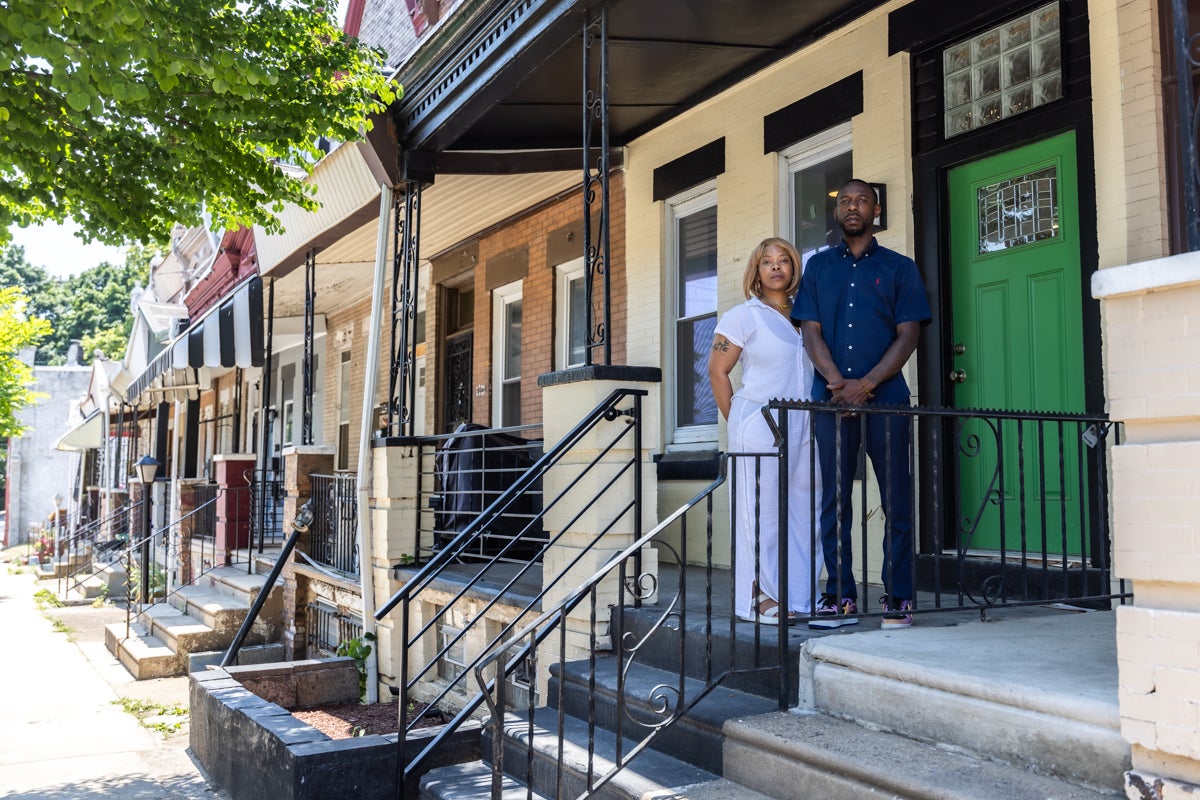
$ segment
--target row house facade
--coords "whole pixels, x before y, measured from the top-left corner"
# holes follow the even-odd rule
[[[1106,437],[1103,522],[1073,520],[1076,538],[1043,550],[1045,560],[1100,564],[1116,614],[1123,736],[1132,749],[1132,773],[1178,786],[1200,785],[1195,692],[1154,692],[1154,676],[1166,669],[1194,686],[1200,648],[1193,451],[1199,446],[1194,325],[1196,192],[1185,117],[1197,67],[1176,53],[1188,30],[1200,30],[1200,6],[1180,0],[1004,0],[986,5],[929,0],[849,0],[826,3],[468,0],[439,4],[364,0],[350,5],[347,29],[385,50],[405,93],[361,142],[337,144],[312,172],[319,211],[285,210],[284,232],[244,231],[221,239],[222,279],[189,290],[217,307],[236,301],[258,312],[262,336],[246,343],[249,362],[209,369],[194,385],[171,370],[145,367],[127,397],[161,390],[183,406],[171,424],[177,478],[204,479],[209,461],[280,473],[284,532],[304,501],[334,498],[346,559],[296,558],[287,570],[287,654],[298,659],[368,632],[378,638],[368,688],[370,697],[464,666],[458,650],[485,649],[495,637],[463,633],[469,619],[490,619],[493,632],[526,613],[505,601],[489,604],[424,579],[449,539],[428,502],[448,480],[438,459],[469,434],[515,437],[529,446],[531,463],[565,437],[615,388],[630,387],[641,398],[634,512],[544,516],[547,532],[572,534],[544,552],[534,585],[545,608],[717,478],[727,439],[703,371],[717,318],[739,302],[746,255],[766,236],[786,236],[806,258],[837,241],[832,196],[851,175],[871,181],[882,199],[879,243],[915,257],[934,316],[904,372],[920,408],[1089,415]],[[919,553],[936,560],[943,545],[982,560],[1005,550],[1003,519],[969,532],[943,508],[924,504]],[[923,498],[948,493],[990,514],[971,467],[939,472],[928,441],[915,454]],[[714,564],[731,561],[725,494],[712,507]],[[643,568],[679,557],[683,534],[648,550]],[[877,552],[883,525],[868,523],[863,552]],[[550,472],[541,487],[546,503],[565,473]],[[1063,448],[1078,474],[1091,456]],[[863,503],[877,508],[879,494],[867,476]],[[441,653],[439,667],[419,667],[427,653]]]

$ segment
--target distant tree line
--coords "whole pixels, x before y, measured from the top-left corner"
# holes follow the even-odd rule
[[[0,249],[0,287],[15,287],[29,300],[26,309],[27,316],[48,320],[51,331],[42,337],[35,358],[36,365],[60,365],[65,363],[71,340],[81,340],[83,363],[91,363],[96,350],[117,361],[123,357],[133,321],[130,305],[131,290],[143,283],[149,274],[149,262],[156,253],[154,249],[138,246],[128,248],[124,265],[103,262],[68,278],[60,278],[49,274],[45,267],[29,263],[22,246],[11,245]]]

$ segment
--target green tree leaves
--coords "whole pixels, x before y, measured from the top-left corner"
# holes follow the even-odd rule
[[[316,163],[318,138],[348,141],[362,137],[373,115],[383,111],[396,94],[381,72],[382,58],[345,37],[335,26],[327,0],[190,0],[181,3],[164,0],[5,0],[0,18],[0,116],[6,131],[0,143],[0,242],[7,240],[9,225],[73,216],[88,235],[114,245],[133,240],[147,243],[165,238],[174,224],[195,225],[205,210],[223,227],[256,224],[278,231],[275,213],[285,202],[312,208],[311,194],[296,171],[280,169],[279,161]]]
[[[0,286],[18,287],[27,299],[27,309],[30,315],[52,321],[53,329],[44,333],[37,355],[37,364],[63,364],[70,340],[81,339],[84,359],[88,362],[97,347],[110,358],[119,359],[123,356],[132,324],[130,298],[132,290],[143,282],[149,273],[149,262],[156,252],[153,248],[133,247],[127,251],[124,266],[104,262],[67,279],[52,278],[43,267],[30,265],[21,246],[0,247]]]
[[[28,389],[32,381],[32,369],[18,358],[22,349],[36,345],[39,339],[48,333],[50,327],[48,321],[27,315],[28,300],[16,286],[0,288],[0,440],[20,435],[24,428],[16,418],[17,411],[36,400],[36,395]]]

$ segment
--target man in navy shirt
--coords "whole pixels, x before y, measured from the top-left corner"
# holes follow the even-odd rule
[[[862,180],[851,179],[838,191],[835,216],[843,234],[843,243],[812,256],[805,268],[790,319],[801,328],[805,347],[815,367],[813,399],[848,406],[908,406],[911,394],[900,370],[916,348],[920,325],[930,320],[931,313],[918,270],[913,260],[877,244],[872,228],[879,209],[874,189]],[[904,414],[813,413],[813,427],[823,481],[820,530],[827,582],[810,628],[833,628],[857,623],[857,588],[852,569],[853,481],[861,447],[865,445],[880,488],[885,519],[882,572],[885,588],[882,628],[898,628],[912,625],[913,579],[912,575],[913,487],[910,465],[910,419]]]

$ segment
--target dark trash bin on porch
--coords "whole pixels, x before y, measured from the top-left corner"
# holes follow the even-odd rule
[[[438,492],[429,498],[429,505],[435,512],[435,550],[444,547],[469,525],[526,471],[533,465],[542,452],[542,441],[525,439],[509,433],[493,431],[475,423],[462,423],[439,449],[434,460]],[[527,560],[536,556],[545,541],[541,519],[534,519],[542,510],[541,478],[535,481],[494,519],[486,523],[482,534],[462,553],[463,557],[489,557],[497,555],[513,538],[518,540],[504,552],[503,558]]]

